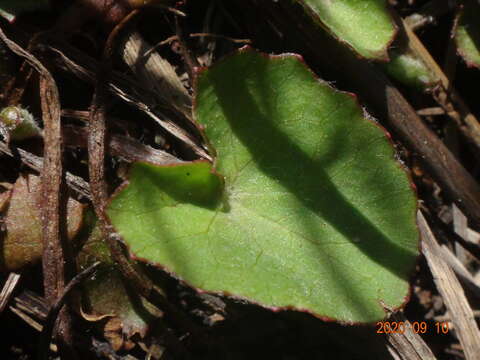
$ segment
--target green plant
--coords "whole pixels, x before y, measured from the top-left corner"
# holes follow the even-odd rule
[[[270,308],[293,308],[346,322],[374,321],[385,317],[382,304],[394,308],[402,304],[408,293],[408,276],[418,254],[418,233],[415,223],[416,199],[407,175],[394,158],[393,149],[383,129],[366,117],[352,95],[339,92],[316,79],[297,56],[270,57],[246,48],[198,75],[194,113],[210,144],[211,153],[216,155],[213,165],[205,161],[162,167],[146,164],[134,164],[127,184],[112,200],[108,212],[113,224],[127,243],[134,256],[162,267],[202,290],[225,293],[254,301]]]

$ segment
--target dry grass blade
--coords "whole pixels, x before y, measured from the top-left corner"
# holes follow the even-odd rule
[[[391,319],[398,324],[405,323],[404,332],[393,332],[387,335],[388,349],[394,359],[403,360],[435,360],[436,358],[430,349],[419,334],[413,331],[413,327],[403,314],[400,313],[396,314],[392,314]]]
[[[4,154],[12,157],[17,158],[24,164],[30,168],[40,173],[42,172],[43,166],[43,158],[30,153],[20,148],[15,147],[11,145],[9,146],[4,142],[0,141],[0,152]],[[66,174],[66,181],[69,188],[79,195],[84,197],[90,199],[91,195],[90,193],[89,184],[81,178],[68,172]]]
[[[183,161],[168,153],[143,144],[134,139],[119,135],[113,134],[108,139],[107,149],[110,154],[121,158],[130,162],[146,162],[160,166],[170,165],[183,163]],[[86,129],[78,126],[69,125],[63,127],[65,146],[70,147],[84,147],[86,146],[88,134]]]
[[[10,273],[4,285],[0,294],[0,314],[2,313],[9,301],[20,279],[20,274],[12,273]]]
[[[470,273],[458,258],[458,257],[453,254],[446,245],[441,245],[440,249],[442,253],[442,258],[451,268],[464,285],[468,287],[475,296],[480,300],[480,288],[478,284]]]
[[[171,105],[187,119],[191,119],[191,98],[182,83],[171,64],[160,56],[157,52],[150,52],[151,46],[149,46],[138,32],[134,31],[126,37],[123,46],[121,46],[123,59],[139,80],[141,84],[147,88],[152,89],[158,98],[160,104]]]
[[[471,360],[478,359],[478,355],[480,347],[480,332],[474,317],[474,314],[466,298],[463,290],[450,266],[445,262],[443,253],[422,213],[418,212],[417,220],[422,236],[422,249],[423,253],[426,258],[434,280],[438,290],[443,298],[445,305],[451,316],[456,332],[464,351],[466,359]]]
[[[146,114],[169,133],[184,143],[190,148],[199,156],[211,160],[211,158],[203,148],[183,129],[169,118],[168,114],[168,110],[158,104],[157,99],[157,95],[148,88],[140,85],[136,82],[122,74],[113,71],[108,82],[108,87],[111,92],[129,104]],[[68,45],[63,44],[57,47],[50,47],[50,50],[56,55],[53,60],[58,67],[88,82],[95,83],[95,71],[101,66],[98,62]]]

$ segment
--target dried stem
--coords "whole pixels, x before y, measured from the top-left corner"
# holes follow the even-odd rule
[[[42,261],[44,281],[44,289],[47,300],[52,303],[58,298],[63,291],[68,280],[68,271],[73,269],[72,259],[70,255],[69,246],[65,236],[66,222],[65,210],[66,206],[66,199],[64,191],[64,177],[62,163],[61,113],[58,89],[54,80],[50,73],[37,59],[14,42],[7,38],[0,28],[0,37],[13,52],[27,61],[40,74],[40,87],[41,103],[44,127],[44,162],[42,170],[42,186],[43,198],[41,211],[43,243],[43,252]],[[60,323],[59,341],[62,345],[60,349],[62,355],[73,359],[76,357],[73,347],[73,337],[71,320],[67,312],[63,312]]]

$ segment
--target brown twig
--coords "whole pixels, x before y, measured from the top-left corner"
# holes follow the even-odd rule
[[[67,281],[68,271],[73,268],[71,261],[68,242],[62,236],[64,232],[66,216],[61,216],[66,205],[66,199],[64,196],[63,179],[61,128],[61,114],[58,89],[54,80],[50,73],[37,59],[14,42],[7,38],[0,28],[0,37],[13,52],[27,61],[40,74],[40,90],[44,129],[44,162],[42,170],[42,182],[43,202],[41,211],[43,243],[43,253],[42,260],[45,296],[49,302],[53,303],[58,296],[62,293]],[[71,329],[71,320],[66,312],[61,315],[59,340],[62,345],[60,349],[62,354],[71,358],[75,358],[75,353],[73,349],[73,335]]]
[[[63,290],[63,292],[55,301],[51,306],[46,319],[44,323],[40,337],[38,348],[38,359],[47,359],[48,355],[49,345],[51,340],[52,332],[55,326],[56,320],[60,312],[64,305],[67,298],[72,291],[88,277],[93,274],[96,269],[101,263],[97,262],[76,275],[67,285]]]
[[[193,56],[190,49],[187,44],[183,34],[182,21],[178,16],[175,16],[175,29],[178,42],[182,56],[185,62],[188,74],[191,82],[193,82],[195,72],[195,68],[201,67],[197,60],[195,56]]]
[[[115,233],[106,214],[106,205],[108,197],[107,186],[105,180],[105,167],[104,167],[106,143],[106,129],[105,108],[108,97],[108,93],[106,88],[111,71],[111,59],[114,43],[119,32],[132,17],[136,15],[137,11],[134,11],[115,27],[108,39],[105,48],[102,66],[98,75],[91,107],[90,112],[88,144],[90,185],[92,193],[92,202],[106,240],[113,258],[120,270],[122,274],[139,292],[143,296],[147,296],[151,290],[151,284],[148,283],[144,276],[140,276],[128,260],[118,238]]]
[[[188,35],[193,38],[198,37],[208,37],[224,39],[234,43],[243,44],[251,44],[253,40],[247,39],[237,39],[223,35],[219,34],[205,33],[193,33]]]
[[[105,176],[104,160],[105,156],[107,126],[106,128],[105,107],[108,97],[108,80],[112,70],[111,60],[117,38],[130,19],[135,15],[135,10],[121,22],[115,28],[109,36],[105,47],[102,66],[97,81],[90,111],[88,148],[89,156],[90,183],[92,192],[92,201],[105,238],[110,249],[111,255],[128,284],[133,287],[138,295],[143,297],[152,303],[157,304],[166,311],[166,315],[183,331],[198,333],[197,327],[186,317],[169,303],[160,289],[144,274],[131,263],[122,245],[123,242],[120,235],[116,233],[106,213],[106,206],[108,197]],[[182,358],[189,358],[188,354],[176,339],[173,344]]]

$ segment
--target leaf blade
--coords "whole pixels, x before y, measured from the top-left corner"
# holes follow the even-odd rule
[[[418,234],[415,223],[416,202],[406,173],[393,159],[393,150],[383,130],[365,117],[353,96],[335,91],[326,84],[318,81],[296,56],[269,57],[246,49],[198,75],[195,114],[217,154],[214,170],[203,162],[204,178],[218,179],[217,171],[224,176],[223,192],[211,207],[197,206],[191,202],[165,203],[152,206],[155,220],[144,218],[142,201],[132,195],[114,198],[112,208],[128,207],[140,219],[134,231],[126,219],[133,216],[110,209],[109,216],[136,256],[160,264],[194,286],[208,291],[232,294],[274,309],[286,308],[303,309],[319,316],[334,318],[345,322],[372,321],[384,317],[380,300],[393,307],[400,306],[408,293],[408,276],[418,253]],[[130,184],[123,191],[140,192],[144,168],[154,177],[166,170],[144,164],[136,164],[132,170]],[[176,166],[178,174],[199,170],[199,163]],[[165,192],[154,186],[145,192],[165,197]],[[398,215],[407,222],[405,229],[398,231]],[[214,192],[222,193],[222,186],[217,185]]]

